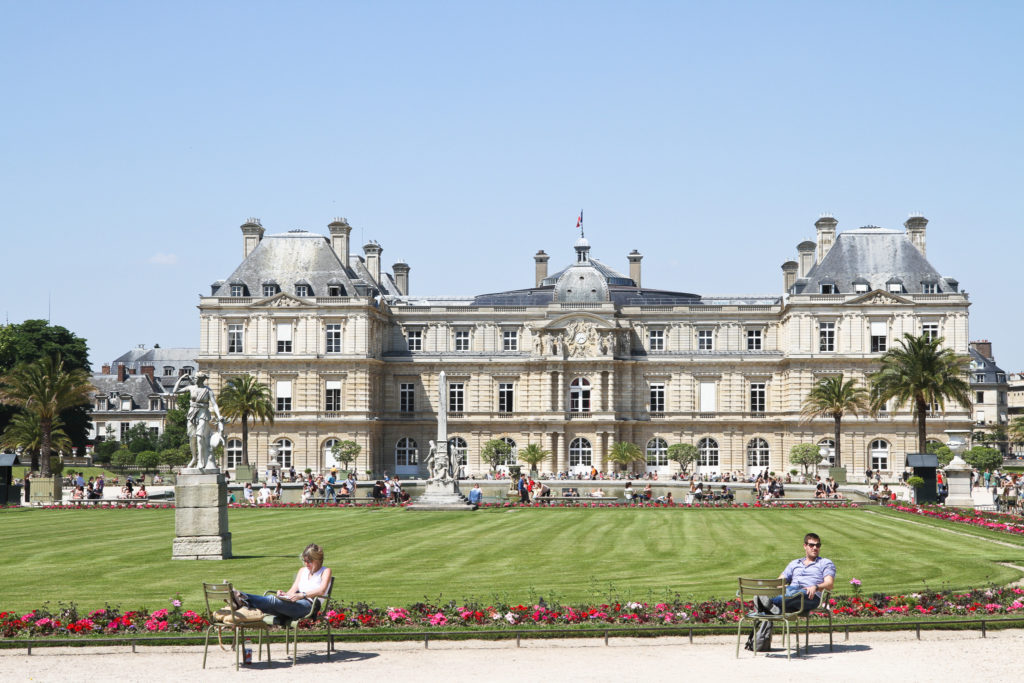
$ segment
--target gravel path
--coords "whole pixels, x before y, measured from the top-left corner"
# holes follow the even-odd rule
[[[882,676],[890,680],[973,681],[1004,680],[1013,674],[1013,657],[1024,648],[1024,630],[989,631],[986,639],[977,631],[924,631],[919,642],[913,632],[854,632],[847,641],[837,633],[834,653],[829,651],[823,634],[813,634],[810,655],[788,661],[781,649],[756,658],[744,651],[735,659],[735,637],[719,636],[696,637],[692,645],[686,638],[612,639],[607,647],[601,639],[581,639],[524,641],[519,649],[513,641],[432,642],[427,650],[422,643],[343,643],[329,661],[311,645],[300,644],[299,664],[293,668],[280,645],[272,646],[273,663],[258,662],[235,673],[233,654],[212,647],[206,671],[202,669],[202,647],[139,648],[136,654],[123,647],[36,649],[30,657],[24,651],[0,650],[0,681],[195,681],[236,679],[301,680],[348,677],[357,680],[409,680],[419,682],[556,680],[561,681],[595,681],[670,680],[694,676],[714,676],[716,680],[791,681],[803,680],[861,681]]]

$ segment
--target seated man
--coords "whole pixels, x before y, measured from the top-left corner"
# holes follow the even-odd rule
[[[482,500],[482,491],[479,484],[475,484],[471,490],[469,494],[469,502],[474,505],[479,505]]]
[[[820,557],[821,540],[817,534],[809,533],[804,536],[805,557],[792,560],[778,578],[785,578],[788,585],[786,591],[785,612],[799,612],[801,608],[800,593],[804,595],[802,606],[804,611],[813,610],[820,604],[819,590],[832,590],[836,573],[835,565],[830,559]],[[782,614],[781,599],[777,597],[770,600],[758,596],[756,603],[757,611],[763,613]]]

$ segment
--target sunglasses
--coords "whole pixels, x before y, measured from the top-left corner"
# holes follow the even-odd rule
[[[821,547],[821,543],[806,543],[805,545],[809,547],[815,548],[819,548]]]

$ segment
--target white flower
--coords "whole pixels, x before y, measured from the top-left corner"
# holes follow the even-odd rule
[[[511,624],[515,624],[515,614],[511,612],[509,612],[505,615],[505,619]]]

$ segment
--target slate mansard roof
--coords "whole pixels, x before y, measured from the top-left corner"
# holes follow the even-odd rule
[[[116,375],[93,374],[90,381],[97,391],[91,392],[91,396],[104,395],[111,397],[122,397],[127,395],[131,396],[136,409],[148,407],[149,397],[169,393],[157,382],[151,381],[147,375],[142,374],[130,375],[123,381],[119,382]],[[119,410],[115,406],[114,413]]]
[[[925,283],[937,284],[937,292],[957,292],[958,282],[952,278],[943,277],[927,260],[904,232],[869,226],[838,234],[834,244],[821,261],[810,269],[806,276],[795,283],[792,294],[818,294],[823,284],[834,285],[836,293],[844,294],[853,292],[855,283],[868,283],[870,289],[887,290],[890,282],[901,282],[905,293],[923,293]]]

